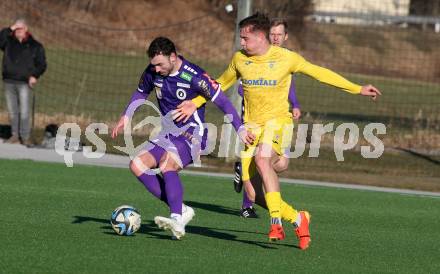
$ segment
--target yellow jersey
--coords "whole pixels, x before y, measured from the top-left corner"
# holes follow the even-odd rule
[[[245,123],[253,123],[262,126],[268,121],[276,118],[291,117],[289,110],[288,96],[291,78],[291,73],[302,73],[311,76],[319,81],[336,87],[354,94],[360,93],[361,87],[349,81],[328,69],[311,64],[298,54],[287,49],[271,45],[268,50],[264,55],[254,56],[247,56],[244,52],[240,51],[235,53],[226,71],[217,80],[223,90],[228,90],[240,77],[243,88],[244,108],[244,116],[243,118]],[[198,107],[205,102],[204,98],[202,97],[193,99]]]

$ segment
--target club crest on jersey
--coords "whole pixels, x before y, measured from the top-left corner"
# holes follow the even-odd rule
[[[275,61],[269,61],[269,68],[273,69],[272,68],[274,67],[275,63]]]
[[[252,61],[245,61],[244,63],[245,65],[249,65],[252,64]]]
[[[187,95],[186,91],[184,89],[180,89],[180,88],[176,90],[176,95],[178,99],[182,100],[186,99]]]

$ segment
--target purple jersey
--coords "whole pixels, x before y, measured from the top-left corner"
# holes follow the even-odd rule
[[[161,115],[165,116],[171,111],[175,110],[183,101],[190,100],[200,95],[211,101],[215,104],[226,114],[230,114],[233,119],[231,123],[237,131],[241,125],[240,118],[230,102],[221,90],[219,84],[208,75],[203,69],[179,56],[182,61],[181,66],[178,71],[167,76],[162,76],[154,71],[154,67],[150,64],[144,71],[140,79],[138,87],[131,99],[130,103],[138,99],[146,99],[152,90],[155,91]],[[205,121],[204,112],[205,114],[205,105],[202,105],[185,123],[182,121],[176,123],[177,128],[191,128],[187,132],[193,134],[193,130],[197,128],[199,131],[199,135],[205,135],[206,131],[203,124]]]

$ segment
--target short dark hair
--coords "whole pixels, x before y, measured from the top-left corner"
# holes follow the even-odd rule
[[[266,34],[266,38],[267,37],[269,36],[270,28],[271,28],[270,21],[267,15],[263,13],[258,12],[254,14],[246,18],[245,18],[239,22],[239,28],[241,29],[249,26],[251,32],[256,31],[261,31]]]
[[[288,25],[286,20],[282,18],[275,18],[271,20],[271,27],[275,27],[281,25],[285,26],[284,27],[285,33],[287,33],[288,29]]]
[[[147,53],[150,58],[152,58],[156,56],[161,54],[166,56],[170,56],[173,53],[177,54],[175,46],[173,42],[169,39],[165,37],[156,37],[150,44],[147,50]]]

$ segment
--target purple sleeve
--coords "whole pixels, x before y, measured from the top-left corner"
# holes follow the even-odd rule
[[[288,98],[290,103],[292,104],[293,108],[300,108],[300,105],[297,99],[296,95],[296,91],[295,84],[293,76],[292,76],[291,80],[291,84],[290,85]]]
[[[149,66],[143,73],[139,81],[139,83],[137,89],[133,94],[122,115],[126,115],[129,108],[132,103],[140,99],[145,100],[146,100],[150,93],[153,87],[153,77],[150,71]]]
[[[199,77],[193,77],[193,81],[196,81],[196,85],[198,88],[198,92],[208,100],[210,100],[221,110],[230,118],[232,118],[230,121],[234,128],[237,132],[242,124],[240,117],[232,104],[221,89],[219,84],[205,73],[204,73]]]
[[[213,97],[211,101],[229,117],[232,117],[232,121],[230,121],[236,131],[238,132],[240,127],[242,124],[241,119],[234,107],[230,101],[224,93],[224,92],[219,89],[217,93],[217,96]]]
[[[132,103],[140,99],[145,100],[149,96],[147,95],[149,94],[140,92],[138,90],[134,91],[129,102],[126,107],[122,114],[122,116],[126,116],[129,109],[130,105],[132,105]]]
[[[238,92],[241,97],[243,97],[244,91],[243,92],[243,87],[240,81],[238,88]]]

